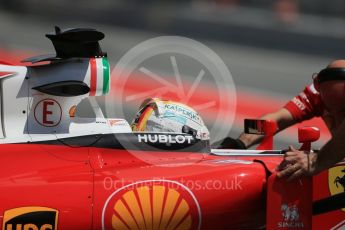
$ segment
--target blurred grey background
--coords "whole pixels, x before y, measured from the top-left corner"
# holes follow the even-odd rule
[[[58,25],[63,28],[80,27],[88,27],[95,28],[105,33],[106,37],[101,43],[103,50],[107,52],[113,66],[132,47],[147,39],[162,35],[177,35],[192,38],[206,45],[217,53],[231,71],[237,90],[243,95],[248,94],[254,97],[270,98],[281,105],[301,91],[306,85],[311,83],[311,75],[323,68],[332,60],[345,57],[345,0],[277,0],[273,1],[261,0],[195,0],[191,1],[173,0],[169,1],[147,0],[108,0],[88,1],[76,0],[72,1],[62,0],[41,1],[37,0],[0,0],[0,52],[28,54],[53,53],[53,46],[43,35],[53,30],[53,26]],[[297,143],[297,133],[289,132],[278,136],[275,148],[286,148],[288,144]],[[158,60],[151,65],[151,70],[166,76],[173,75],[172,70]],[[246,106],[228,134],[235,137],[244,129],[241,120],[245,115]],[[125,108],[126,117],[130,122],[137,108],[131,104]],[[257,115],[271,108],[269,102],[262,102],[263,110],[259,110]],[[315,146],[320,146],[328,137],[324,135],[322,140]],[[99,102],[104,105],[104,99],[100,98]]]

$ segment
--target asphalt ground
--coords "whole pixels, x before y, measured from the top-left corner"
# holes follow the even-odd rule
[[[232,126],[225,122],[212,129],[211,137],[220,132],[235,137],[243,130],[243,118],[248,117],[253,118],[283,106],[287,101],[297,94],[307,85],[311,83],[311,75],[323,68],[332,60],[328,57],[285,51],[281,51],[265,48],[238,45],[207,39],[195,39],[215,52],[230,70],[237,96],[236,100],[237,106],[232,111],[235,121]],[[53,26],[58,25],[63,28],[80,27],[90,27],[106,33],[106,37],[101,43],[102,49],[108,53],[109,60],[113,66],[132,48],[142,42],[163,35],[155,33],[110,26],[75,21],[66,23],[55,20],[50,21],[37,17],[20,17],[0,11],[0,55],[2,60],[11,53],[11,60],[15,60],[26,55],[52,53],[53,48],[50,42],[43,34],[53,31]],[[191,87],[201,69],[200,62],[194,58],[190,59],[187,55],[182,55],[177,52],[163,53],[147,59],[137,67],[144,67],[169,82],[176,84],[175,72],[170,58],[174,55],[184,87]],[[112,94],[110,98],[98,98],[98,102],[105,108],[111,104],[119,104],[124,111],[122,116],[130,121],[134,116],[136,109],[139,105],[142,98],[136,96],[134,100],[127,100],[122,96],[122,101],[118,100],[117,94]],[[136,68],[134,74],[135,78],[131,78],[132,83],[123,89],[127,96],[148,92],[150,84],[154,87],[154,79]],[[197,86],[203,90],[195,95],[194,103],[202,102],[204,105],[208,97],[221,97],[228,92],[219,92],[220,88],[212,87],[215,77],[210,73],[206,71],[205,76]],[[297,146],[297,130],[295,128],[277,135],[275,145],[276,149],[286,148],[290,144]],[[209,126],[213,125],[215,119],[219,118],[218,114],[224,112],[220,106],[213,108],[212,107],[200,112]],[[319,148],[329,137],[323,126],[321,140],[313,146]],[[312,120],[308,125],[323,124],[318,120]],[[116,116],[116,111],[107,111],[108,116]],[[113,77],[118,77],[115,70]],[[146,94],[143,96],[155,96]],[[111,89],[116,92],[116,88]],[[87,106],[87,102],[82,103]]]

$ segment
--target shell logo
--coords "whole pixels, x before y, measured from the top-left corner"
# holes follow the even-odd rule
[[[345,166],[335,166],[337,167],[330,168],[328,172],[328,176],[329,188],[331,195],[334,195],[343,192],[345,192]],[[342,211],[345,211],[345,208],[343,208]]]
[[[104,206],[102,216],[102,229],[105,230],[111,229],[116,230],[164,230],[168,229],[175,230],[179,230],[200,229],[201,225],[201,212],[200,207],[193,193],[185,186],[175,181],[159,180],[152,180],[150,181],[143,181],[128,185],[119,189],[110,195]]]

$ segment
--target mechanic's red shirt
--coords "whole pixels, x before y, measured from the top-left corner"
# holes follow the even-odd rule
[[[333,125],[333,118],[324,107],[320,97],[319,92],[315,88],[313,84],[311,84],[304,89],[300,94],[295,97],[283,107],[288,110],[292,115],[295,120],[299,122],[310,119],[314,117],[319,117],[320,115],[325,122],[330,131],[332,131]]]

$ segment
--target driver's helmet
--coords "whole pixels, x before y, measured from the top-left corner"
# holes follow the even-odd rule
[[[131,125],[133,132],[160,132],[181,133],[192,134],[195,138],[203,140],[209,140],[209,132],[203,121],[199,115],[195,110],[188,106],[180,103],[169,100],[164,100],[157,98],[149,98],[144,100],[139,109]]]

